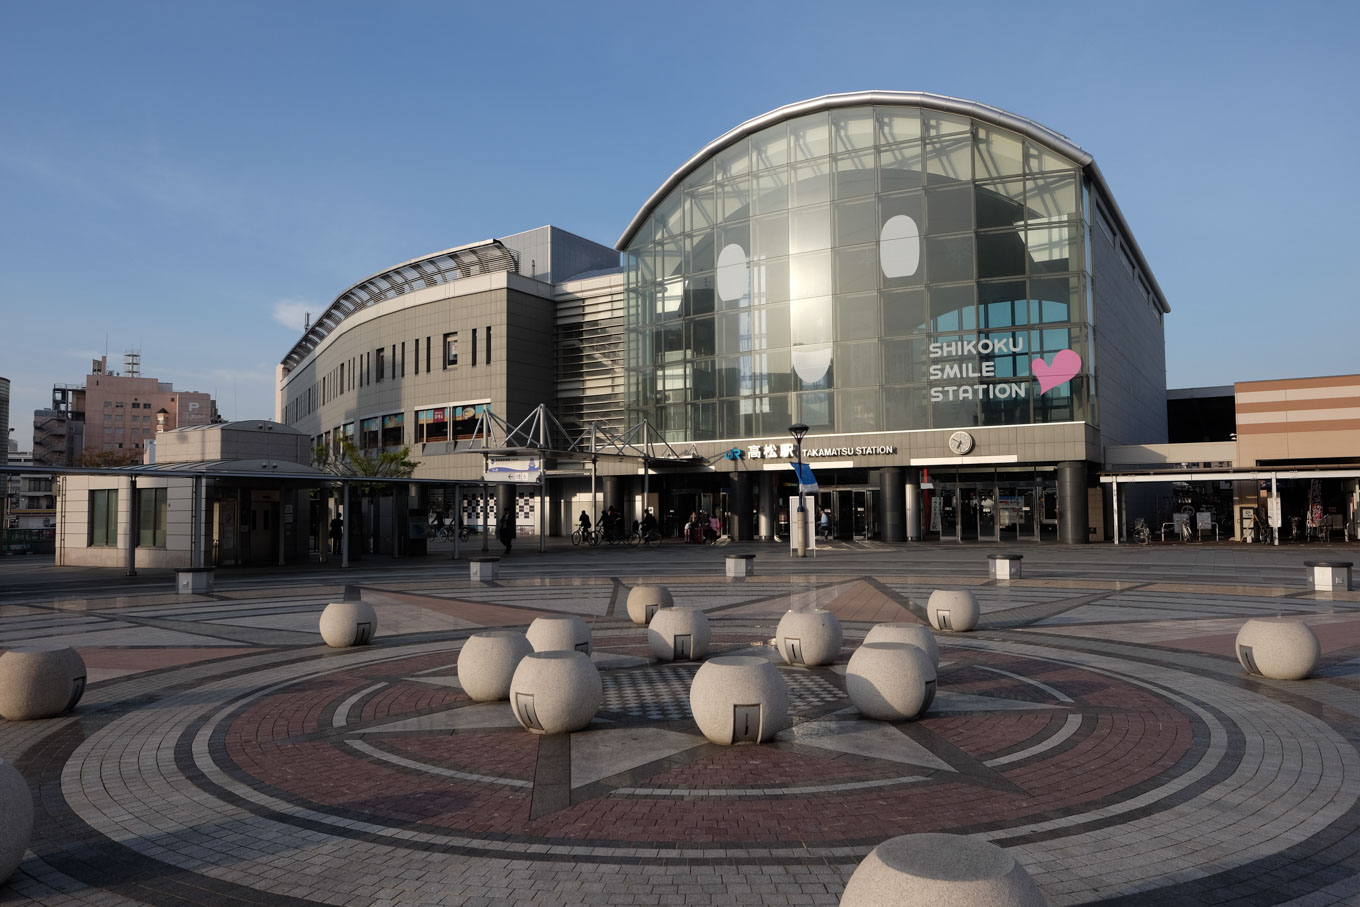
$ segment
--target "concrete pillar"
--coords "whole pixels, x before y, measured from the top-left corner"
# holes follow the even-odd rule
[[[759,536],[762,540],[773,540],[777,527],[777,503],[775,489],[774,475],[771,471],[759,473],[760,491]]]
[[[1059,541],[1068,544],[1086,544],[1089,540],[1088,523],[1087,468],[1085,461],[1065,461],[1058,464],[1057,482],[1059,517]]]
[[[881,541],[891,543],[904,542],[907,538],[905,521],[906,515],[905,482],[903,467],[882,467],[879,471],[880,492],[879,497],[881,511],[879,522]]]
[[[516,494],[517,486],[510,484],[499,484],[495,486],[496,502],[496,517],[492,531],[493,537],[498,529],[501,516],[506,513],[515,514]]]
[[[730,480],[730,496],[731,506],[735,519],[730,531],[734,533],[734,540],[745,541],[754,538],[752,517],[753,503],[752,486],[750,473],[739,470],[732,473]]]
[[[624,502],[625,488],[624,477],[615,475],[606,475],[601,478],[603,490],[601,506],[601,514],[607,511],[611,506],[615,508],[621,513],[626,513],[625,500]]]
[[[904,497],[905,501],[904,516],[906,535],[908,541],[920,540],[923,535],[924,515],[922,507],[921,478],[921,471],[919,467],[906,467],[904,470],[905,478]]]
[[[129,516],[125,571],[125,575],[130,576],[137,575],[135,560],[136,549],[139,536],[139,516],[137,478],[134,476],[129,479],[129,505],[128,512]]]

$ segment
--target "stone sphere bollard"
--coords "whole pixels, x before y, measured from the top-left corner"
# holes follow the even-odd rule
[[[928,599],[927,612],[931,625],[940,630],[964,632],[974,629],[980,616],[980,608],[973,593],[965,590],[935,590]]]
[[[34,819],[32,796],[25,780],[12,764],[0,758],[0,818],[0,866],[0,886],[12,874],[22,860],[30,842]]]
[[[536,618],[528,627],[526,635],[535,652],[558,651],[578,651],[590,656],[592,635],[588,625],[581,617],[574,615],[555,615]]]
[[[789,697],[785,681],[775,666],[766,658],[754,656],[727,656],[710,659],[699,668],[691,684],[690,703],[691,711],[700,730],[708,740],[716,744],[758,743],[770,740],[780,731],[789,726]]]
[[[1319,642],[1310,627],[1301,621],[1287,618],[1249,619],[1238,632],[1235,646],[1239,661],[1249,673],[1277,680],[1300,680],[1306,678],[1316,667],[1321,654]]]
[[[928,655],[915,645],[898,642],[866,642],[858,648],[849,660],[846,675],[846,690],[851,701],[864,716],[875,720],[892,721],[918,718],[927,711],[935,696],[937,675]]]
[[[685,608],[667,608],[656,612],[647,629],[648,642],[653,653],[662,661],[690,660],[700,659],[708,653],[711,635],[708,616],[700,610]]]
[[[603,694],[601,677],[598,670],[585,652],[554,650],[530,653],[520,661],[511,681],[509,695],[511,706],[519,723],[531,732],[543,734],[559,734],[581,730],[590,724],[601,704]]]
[[[989,842],[967,836],[929,833],[902,836],[883,841],[861,862],[849,880],[839,903],[841,907],[907,907],[911,905],[934,905],[938,907],[1046,907],[1048,900],[1022,866],[1003,849]]]
[[[11,721],[29,720],[59,716],[71,710],[83,696],[87,675],[83,659],[72,647],[58,645],[41,644],[12,648],[0,655],[0,716]]]
[[[376,613],[372,605],[357,601],[342,601],[328,604],[320,617],[319,630],[324,641],[329,647],[342,648],[365,645],[371,642],[376,634],[377,626]]]
[[[534,651],[524,633],[516,630],[494,630],[475,634],[467,640],[460,651],[457,664],[459,681],[465,692],[474,700],[484,702],[504,700],[509,697],[511,681],[521,659]]]
[[[628,594],[626,605],[628,615],[635,625],[647,626],[654,615],[661,609],[669,609],[674,607],[673,596],[665,586],[642,585],[633,587]]]
[[[787,611],[780,620],[776,633],[776,647],[787,664],[814,666],[834,663],[839,654],[843,640],[843,632],[839,620],[831,612],[820,609],[805,611]]]
[[[938,645],[931,628],[923,624],[901,622],[879,624],[870,629],[865,638],[863,643],[899,642],[917,646],[923,650],[930,659],[933,667],[938,670],[940,657]]]

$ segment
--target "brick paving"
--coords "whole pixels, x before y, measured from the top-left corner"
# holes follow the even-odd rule
[[[176,597],[154,582],[107,584],[55,569],[50,584],[0,582],[0,648],[48,640],[76,646],[88,661],[91,683],[73,714],[40,722],[0,722],[0,755],[21,769],[33,792],[38,822],[29,854],[0,892],[0,904],[562,904],[680,905],[835,904],[854,865],[883,838],[928,830],[980,836],[1011,850],[1055,904],[1360,904],[1360,592],[1312,593],[1303,586],[1302,552],[1207,547],[1027,549],[1024,580],[987,580],[984,550],[855,547],[795,565],[762,554],[759,576],[727,582],[719,559],[698,551],[525,553],[492,584],[471,584],[461,563],[369,565],[342,578],[266,573],[220,574],[215,595]],[[680,604],[710,612],[716,652],[767,653],[779,615],[789,607],[827,607],[843,620],[847,641],[836,666],[780,669],[790,689],[794,725],[769,745],[719,748],[701,738],[687,708],[693,666],[649,664],[645,635],[619,614],[629,586],[665,582]],[[507,704],[474,704],[457,685],[458,654],[467,636],[485,626],[522,626],[545,612],[579,613],[590,621],[607,696],[591,728],[564,738],[535,737],[518,728]],[[864,721],[844,696],[843,666],[874,622],[919,620],[933,588],[971,588],[984,610],[976,632],[942,635],[938,695],[928,715],[911,723]],[[1245,618],[1278,614],[1306,619],[1323,642],[1322,668],[1306,682],[1280,683],[1246,676],[1232,655],[1232,636]],[[380,618],[376,644],[346,651],[320,646],[314,621],[326,602],[345,595],[374,603]]]

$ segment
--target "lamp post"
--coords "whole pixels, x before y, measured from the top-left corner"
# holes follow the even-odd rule
[[[806,557],[806,512],[802,478],[803,474],[803,452],[802,441],[809,429],[806,424],[798,423],[789,427],[789,431],[795,441],[798,466],[797,472],[798,484],[798,501],[797,556],[801,558]]]

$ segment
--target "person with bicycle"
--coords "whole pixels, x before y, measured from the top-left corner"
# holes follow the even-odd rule
[[[586,535],[590,531],[592,523],[590,518],[587,512],[584,509],[580,514],[578,521],[578,528],[582,535]]]
[[[641,522],[641,532],[644,540],[650,539],[653,535],[657,533],[657,520],[649,507],[645,512]]]

